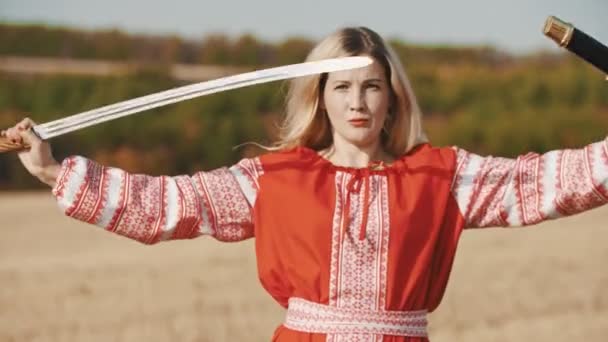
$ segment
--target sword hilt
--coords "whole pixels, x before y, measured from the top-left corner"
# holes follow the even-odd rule
[[[576,28],[573,24],[565,22],[555,16],[549,16],[546,21],[543,30],[544,34],[558,44],[589,63],[608,75],[608,47],[598,41],[584,32]]]
[[[7,138],[5,137],[0,137],[0,153],[11,152],[20,152],[29,149],[30,147],[29,145],[20,143],[14,143]]]

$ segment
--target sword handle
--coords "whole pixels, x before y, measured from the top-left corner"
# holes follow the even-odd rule
[[[0,153],[11,152],[18,152],[29,149],[30,147],[29,145],[25,144],[14,143],[5,137],[0,137]]]

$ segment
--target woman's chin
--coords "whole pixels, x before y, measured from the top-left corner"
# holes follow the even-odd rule
[[[379,139],[379,135],[373,134],[372,133],[372,132],[367,131],[369,132],[359,132],[355,134],[349,134],[346,138],[345,140],[349,143],[356,146],[363,147],[369,146],[373,144]]]

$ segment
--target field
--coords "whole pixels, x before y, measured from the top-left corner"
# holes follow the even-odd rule
[[[63,217],[49,193],[0,193],[0,341],[268,341],[277,325],[281,323],[283,311],[262,289],[257,280],[253,242],[223,244],[207,238],[145,246]],[[440,308],[430,316],[430,333],[432,342],[481,341],[607,341],[608,330],[608,206],[577,216],[526,228],[467,231],[463,235],[446,295]]]

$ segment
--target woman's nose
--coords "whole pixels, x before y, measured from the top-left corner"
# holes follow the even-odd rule
[[[358,90],[353,90],[350,95],[349,100],[350,109],[353,110],[359,111],[363,109],[365,104],[365,103],[362,92]]]

